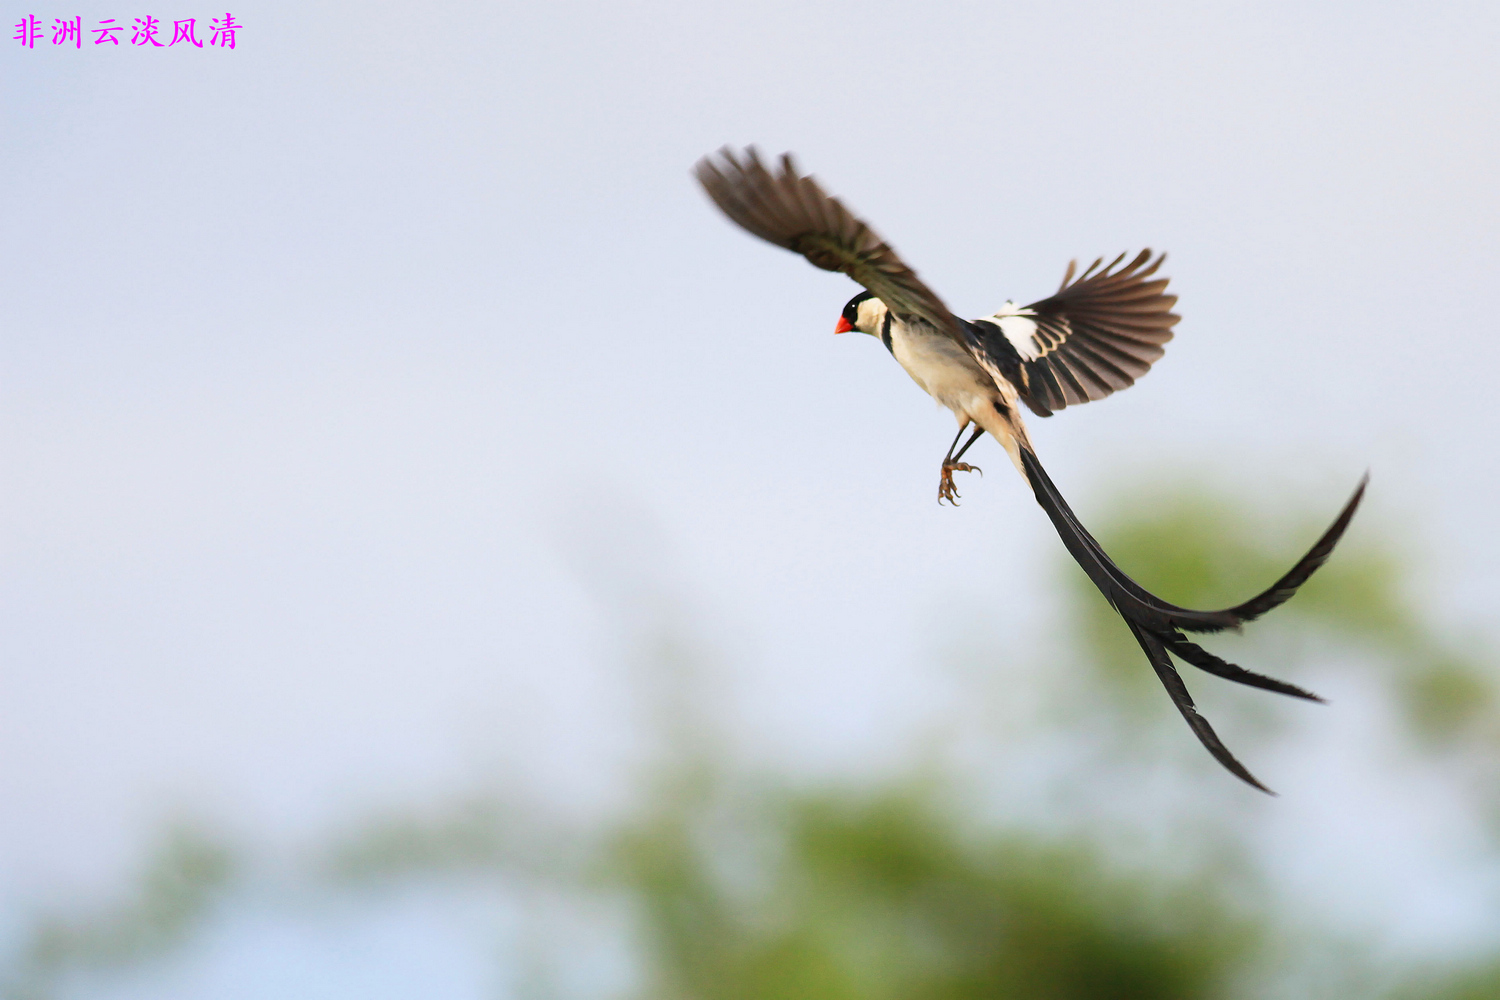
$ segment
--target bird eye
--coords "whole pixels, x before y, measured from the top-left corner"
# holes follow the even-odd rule
[[[856,326],[858,321],[858,312],[860,304],[874,297],[871,293],[867,291],[861,293],[850,300],[844,308],[842,314],[845,320],[852,326]]]

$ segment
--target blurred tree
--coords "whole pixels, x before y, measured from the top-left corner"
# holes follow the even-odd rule
[[[1127,876],[1106,866],[1088,845],[1059,843],[1014,833],[969,834],[921,788],[904,788],[858,797],[838,794],[806,795],[761,804],[763,856],[750,891],[738,891],[719,869],[726,844],[694,826],[703,810],[664,808],[622,840],[613,870],[618,883],[636,898],[655,958],[651,996],[701,1000],[773,1000],[808,997],[856,1000],[1004,998],[1163,1000],[1227,996],[1256,938],[1256,929],[1206,880],[1186,881],[1154,872]]]
[[[3,979],[6,995],[17,1000],[47,1000],[54,995],[56,985],[70,976],[106,974],[187,945],[232,885],[233,853],[224,843],[196,824],[170,825],[145,866],[133,897],[83,918],[69,919],[49,914],[38,919],[21,949],[13,971]]]
[[[1180,724],[1124,627],[1070,562],[1075,677],[1060,669],[1029,671],[1027,683],[1051,686],[1069,709],[1037,724],[1052,731],[1051,747],[1098,743],[1098,753],[1056,757],[1055,785],[1088,799],[1105,797],[1121,766],[1158,766],[1164,742],[1140,743],[1141,733],[1158,733],[1201,764],[1223,792],[1174,798],[1144,821],[1209,845],[1200,854],[1140,850],[1097,812],[1060,833],[1058,822],[980,821],[976,796],[962,793],[957,769],[868,787],[793,791],[786,780],[752,780],[735,767],[693,676],[697,659],[680,641],[652,644],[651,727],[661,740],[660,757],[631,814],[598,828],[569,823],[517,798],[486,793],[430,810],[398,809],[359,823],[321,849],[310,881],[340,896],[405,881],[488,886],[496,904],[543,895],[613,900],[635,917],[623,936],[636,957],[637,995],[665,1000],[955,1000],[1014,997],[1043,1000],[1389,996],[1392,1000],[1477,1000],[1500,997],[1500,949],[1448,968],[1394,968],[1359,949],[1329,945],[1338,935],[1307,927],[1267,892],[1244,817],[1222,806],[1254,797],[1215,769]],[[1359,523],[1335,556],[1291,603],[1257,627],[1231,657],[1292,680],[1313,656],[1357,661],[1396,709],[1410,750],[1449,773],[1458,764],[1470,806],[1500,817],[1500,729],[1494,673],[1484,655],[1444,641],[1403,585],[1409,564]],[[1124,568],[1151,589],[1187,605],[1225,606],[1276,577],[1320,528],[1257,522],[1235,501],[1180,489],[1131,494],[1097,534]],[[234,884],[229,854],[215,839],[181,829],[168,837],[134,899],[87,918],[39,920],[4,980],[12,998],[51,998],[77,970],[108,970],[182,948]],[[1334,966],[1299,980],[1284,968],[1306,958],[1297,945]],[[1248,705],[1271,695],[1224,685]],[[1090,698],[1065,690],[1070,683],[1087,683]],[[575,941],[553,942],[564,962]],[[1286,926],[1301,939],[1288,952]]]

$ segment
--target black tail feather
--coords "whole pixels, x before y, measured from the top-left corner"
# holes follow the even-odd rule
[[[1177,708],[1202,744],[1226,769],[1250,785],[1268,794],[1275,795],[1273,791],[1261,783],[1245,768],[1221,742],[1207,720],[1198,711],[1180,676],[1172,664],[1165,645],[1159,637],[1127,619],[1127,623]]]
[[[1174,654],[1184,661],[1204,671],[1228,680],[1278,693],[1321,703],[1326,700],[1317,695],[1292,684],[1259,674],[1223,660],[1180,635],[1163,641],[1165,646]]]
[[[1325,563],[1351,521],[1363,497],[1369,478],[1367,472],[1337,518],[1298,563],[1265,592],[1229,610],[1243,621],[1251,621],[1287,601],[1307,579]]]
[[[1023,447],[1020,452],[1023,465],[1038,502],[1048,514],[1066,547],[1108,600],[1120,613],[1157,629],[1180,629],[1211,632],[1236,627],[1241,619],[1231,611],[1198,611],[1180,607],[1165,601],[1148,591],[1121,570],[1079,521],[1033,453]]]
[[[1368,482],[1368,473],[1332,525],[1294,567],[1265,592],[1237,606],[1219,611],[1202,611],[1178,607],[1149,592],[1120,569],[1076,517],[1031,450],[1020,449],[1023,468],[1037,498],[1070,553],[1132,631],[1172,699],[1200,741],[1224,767],[1254,787],[1270,793],[1224,746],[1206,720],[1199,714],[1168,653],[1173,654],[1204,671],[1229,680],[1286,695],[1321,702],[1321,698],[1297,686],[1247,670],[1218,657],[1185,638],[1180,631],[1212,632],[1239,627],[1285,602],[1326,561],[1355,514]]]

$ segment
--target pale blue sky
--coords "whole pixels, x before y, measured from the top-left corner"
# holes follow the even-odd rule
[[[614,561],[687,599],[739,666],[746,727],[790,760],[854,761],[898,752],[886,737],[926,722],[923,650],[967,615],[1011,616],[996,629],[1032,637],[1056,537],[999,450],[986,443],[959,511],[934,504],[936,467],[953,427],[871,341],[828,335],[853,285],[739,233],[711,208],[688,176],[694,159],[725,142],[789,150],[887,237],[956,310],[972,316],[1052,291],[1069,258],[1164,248],[1183,320],[1163,362],[1131,392],[1032,425],[1042,457],[1086,519],[1114,483],[1167,465],[1271,499],[1297,492],[1331,515],[1366,467],[1374,486],[1356,531],[1402,530],[1430,550],[1423,597],[1461,628],[1486,623],[1500,590],[1500,534],[1494,529],[1500,185],[1500,13],[1493,4],[806,4],[558,3],[528,5],[247,5],[237,51],[4,49],[0,77],[7,219],[1,244],[0,563],[5,643],[0,665],[0,893],[20,901],[113,877],[165,809],[192,802],[258,834],[293,837],[363,804],[518,769],[567,800],[606,796],[627,733],[621,677],[603,669],[623,628],[599,596]],[[84,21],[137,13],[88,1]],[[216,12],[161,8],[163,20]]]

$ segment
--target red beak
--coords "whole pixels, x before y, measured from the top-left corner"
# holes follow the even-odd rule
[[[835,335],[853,331],[856,328],[850,324],[845,317],[841,315],[834,331]]]

